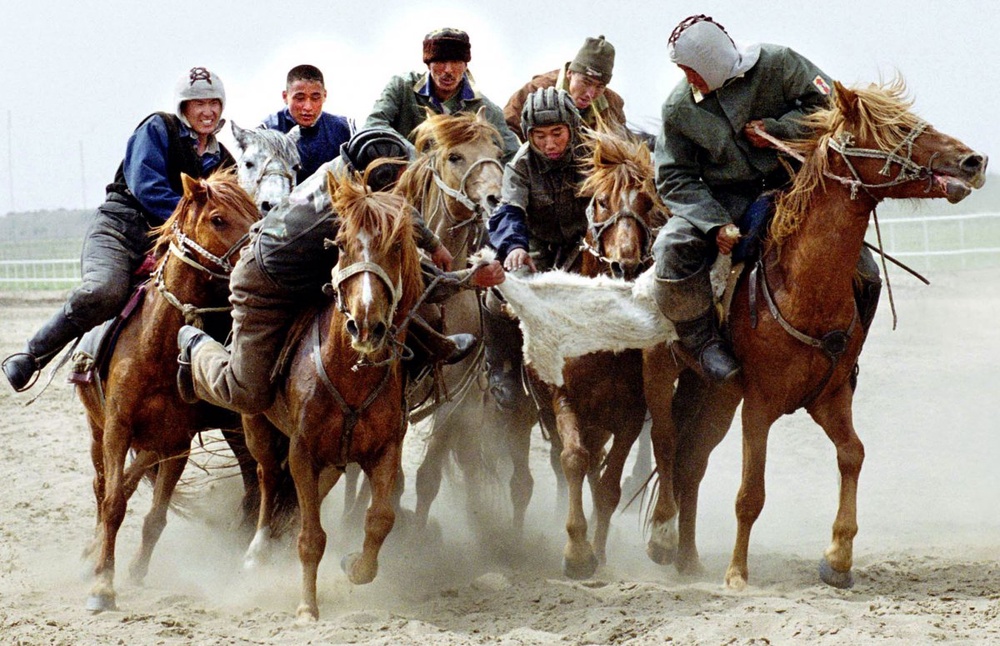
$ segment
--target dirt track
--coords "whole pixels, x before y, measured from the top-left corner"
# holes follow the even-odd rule
[[[837,473],[832,446],[803,412],[781,420],[771,432],[767,503],[750,542],[751,585],[745,593],[730,593],[721,586],[735,527],[732,508],[739,477],[739,432],[736,426],[716,452],[703,487],[698,541],[707,570],[702,578],[686,579],[645,559],[639,519],[632,512],[615,516],[608,563],[591,582],[571,582],[560,574],[563,516],[554,513],[553,481],[540,437],[534,450],[536,486],[525,541],[513,546],[497,532],[470,531],[458,485],[443,493],[433,512],[439,531],[418,541],[400,525],[384,548],[379,577],[370,586],[352,587],[338,569],[339,556],[358,547],[357,533],[339,528],[339,494],[326,504],[324,520],[330,539],[320,571],[320,623],[295,626],[299,568],[291,541],[282,560],[251,576],[239,569],[244,540],[229,530],[230,519],[217,510],[236,509],[236,481],[201,482],[201,503],[188,520],[172,514],[143,587],[131,586],[122,575],[137,545],[140,521],[150,502],[148,489],[135,494],[119,542],[118,611],[92,616],[83,609],[89,585],[79,554],[91,535],[94,518],[87,430],[73,392],[58,379],[39,403],[24,409],[25,397],[0,388],[0,473],[6,489],[0,504],[0,642],[28,644],[175,644],[422,643],[445,644],[653,643],[715,644],[1000,643],[1000,447],[996,395],[1000,379],[1000,271],[932,275],[934,286],[924,288],[899,272],[893,274],[900,329],[891,333],[891,313],[886,295],[862,360],[861,384],[854,416],[868,455],[861,476],[854,590],[832,590],[819,583],[815,566],[827,543],[836,503]],[[0,296],[0,355],[14,352],[55,306],[47,301]],[[407,477],[411,478],[420,455],[421,429],[408,437]]]

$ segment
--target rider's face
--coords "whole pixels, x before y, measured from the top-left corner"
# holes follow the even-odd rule
[[[689,84],[701,93],[701,94],[706,95],[711,92],[707,82],[693,69],[684,65],[677,65],[684,73]]]
[[[604,94],[607,85],[584,74],[571,71],[567,71],[568,87],[568,92],[573,99],[578,109],[583,110],[589,107],[593,101]]]
[[[529,132],[530,141],[532,146],[550,159],[556,160],[562,157],[565,152],[570,140],[570,130],[566,124],[553,124],[553,125],[533,127]]]
[[[449,99],[457,92],[467,68],[467,63],[455,60],[453,61],[431,61],[428,65],[435,95],[438,99],[443,101]]]
[[[327,92],[323,84],[319,82],[299,79],[293,82],[282,94],[284,100],[294,121],[301,127],[309,127],[315,124],[322,113],[323,105],[327,96]]]
[[[222,112],[222,102],[218,99],[194,99],[183,102],[182,112],[193,130],[201,137],[206,137],[216,131]]]

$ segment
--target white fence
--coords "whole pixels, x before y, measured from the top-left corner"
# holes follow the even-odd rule
[[[903,216],[883,217],[879,220],[886,252],[919,269],[965,269],[991,267],[1000,267],[1000,213],[980,213],[976,214],[937,216]],[[76,259],[46,259],[42,260],[0,260],[0,289],[15,290],[48,289],[69,289],[80,282],[80,261]],[[872,244],[876,242],[874,226],[870,224],[868,239]]]

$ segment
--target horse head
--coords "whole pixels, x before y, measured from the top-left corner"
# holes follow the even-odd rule
[[[228,287],[228,275],[232,270],[235,255],[249,240],[249,228],[261,216],[256,206],[240,185],[234,173],[228,170],[217,171],[205,179],[195,179],[185,174],[181,174],[183,194],[174,212],[168,220],[154,231],[159,237],[154,250],[154,256],[161,257],[169,250],[190,265],[213,277],[224,281]]]
[[[338,263],[333,271],[332,282],[343,321],[343,330],[349,337],[352,348],[366,359],[372,359],[388,350],[395,350],[400,342],[401,328],[422,287],[418,253],[413,232],[412,210],[399,195],[371,191],[355,173],[335,177],[331,174],[327,178],[333,209],[339,218],[339,228],[335,241],[339,254]]]
[[[591,198],[587,211],[588,229],[584,242],[586,251],[583,272],[590,275],[605,273],[632,281],[651,262],[651,250],[656,231],[666,220],[668,210],[657,194],[653,181],[653,168],[649,149],[645,143],[625,133],[592,130],[584,133],[584,145],[590,153],[584,164],[585,179],[580,188],[580,193]]]
[[[443,195],[444,209],[449,220],[449,226],[482,221],[499,203],[503,172],[501,160],[503,149],[502,140],[497,130],[485,117],[485,108],[481,108],[476,114],[461,113],[449,115],[432,114],[414,130],[415,146],[422,157],[400,179],[399,192],[416,205],[421,203],[420,195],[432,180]],[[430,211],[435,205],[423,203],[422,208],[425,218],[430,220]]]
[[[296,175],[300,162],[300,158],[297,147],[298,131],[296,126],[288,135],[275,130],[263,129],[244,129],[233,123],[232,128],[239,151],[237,170],[240,184],[256,203],[257,207],[262,214],[266,214],[271,208],[289,195],[296,182]]]

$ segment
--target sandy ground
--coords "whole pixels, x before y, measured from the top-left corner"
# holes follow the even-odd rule
[[[1000,643],[1000,430],[997,423],[998,351],[1000,347],[1000,270],[933,275],[934,285],[925,288],[898,271],[893,274],[900,327],[892,333],[890,308],[885,297],[862,361],[861,387],[855,402],[856,423],[868,453],[861,478],[854,589],[843,591],[821,585],[815,567],[828,541],[836,503],[838,477],[832,445],[803,412],[783,419],[771,431],[767,503],[751,540],[749,589],[732,594],[721,585],[735,530],[733,503],[740,476],[740,432],[735,428],[716,451],[703,486],[698,540],[707,572],[688,579],[646,560],[640,518],[630,511],[615,516],[608,563],[588,582],[567,581],[560,569],[564,516],[555,510],[554,482],[540,435],[534,449],[535,492],[523,541],[514,542],[467,519],[503,521],[507,512],[500,492],[494,508],[467,515],[458,478],[451,479],[433,510],[436,532],[417,538],[401,524],[386,543],[375,583],[353,587],[339,570],[340,556],[359,547],[358,529],[342,527],[339,486],[323,508],[330,541],[320,571],[320,622],[302,626],[294,621],[300,574],[292,540],[276,563],[249,575],[240,568],[246,538],[229,529],[239,490],[235,479],[209,479],[189,469],[198,505],[189,519],[172,514],[143,587],[129,584],[123,573],[137,545],[141,518],[150,504],[148,487],[135,494],[119,540],[118,611],[91,616],[83,607],[90,586],[80,554],[94,529],[89,434],[72,390],[58,379],[41,401],[25,409],[26,396],[0,391],[0,644],[302,644],[306,643],[421,644],[715,644]],[[52,302],[0,296],[0,356],[15,350],[55,307]],[[406,471],[412,480],[426,430],[417,428],[408,436]],[[402,502],[412,509],[412,492]]]

